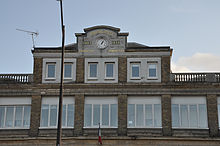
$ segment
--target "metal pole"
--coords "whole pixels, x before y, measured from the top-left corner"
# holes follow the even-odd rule
[[[58,0],[60,1],[61,22],[62,34],[62,52],[61,67],[60,88],[59,106],[58,117],[57,135],[57,137],[56,146],[62,146],[62,114],[63,92],[63,86],[64,70],[64,57],[65,45],[64,47],[65,39],[65,27],[63,23],[63,15],[62,0]]]

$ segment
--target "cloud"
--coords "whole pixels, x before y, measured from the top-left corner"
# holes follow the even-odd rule
[[[192,56],[188,57],[181,57],[176,61],[178,62],[172,62],[172,71],[175,72],[220,72],[220,56],[212,54],[206,53],[197,53]]]

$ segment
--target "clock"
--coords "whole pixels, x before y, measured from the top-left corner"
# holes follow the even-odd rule
[[[108,41],[106,39],[100,38],[102,39],[98,39],[96,42],[97,48],[102,49],[106,48],[108,45]]]

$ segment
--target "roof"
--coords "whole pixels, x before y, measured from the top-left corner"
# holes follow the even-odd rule
[[[107,29],[117,32],[121,31],[120,30],[120,28],[112,27],[113,26],[101,25],[97,25],[99,26],[88,27],[90,28],[85,28],[84,31],[85,32],[91,31],[97,29]]]

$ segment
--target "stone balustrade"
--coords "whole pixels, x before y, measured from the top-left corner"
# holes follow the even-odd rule
[[[0,83],[32,83],[33,81],[33,74],[0,74]]]

